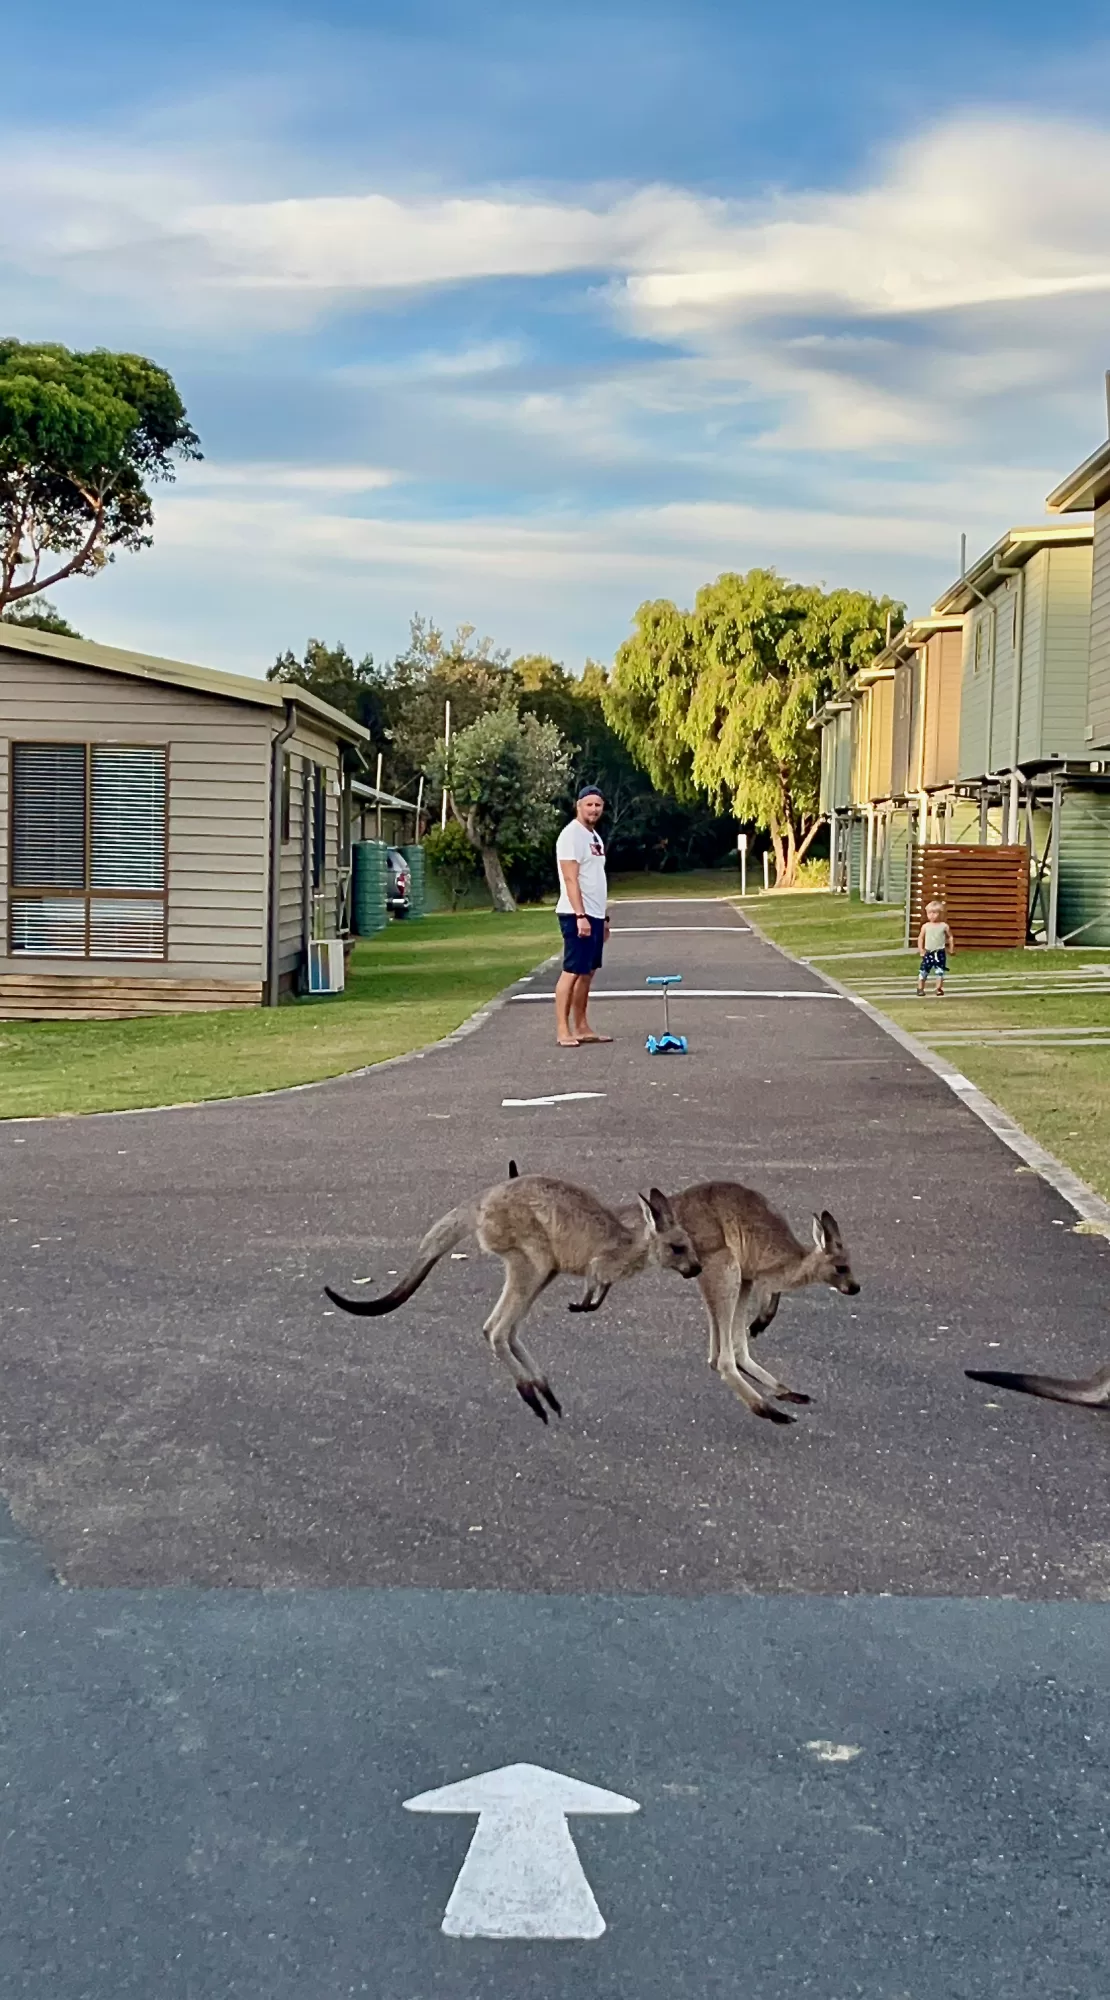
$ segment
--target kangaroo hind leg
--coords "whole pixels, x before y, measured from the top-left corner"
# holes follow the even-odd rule
[[[729,1256],[718,1256],[708,1260],[699,1281],[710,1317],[711,1335],[710,1349],[711,1363],[721,1378],[755,1415],[778,1424],[792,1423],[794,1419],[778,1409],[761,1394],[754,1381],[747,1379],[737,1366],[734,1354],[732,1329],[737,1311],[742,1315],[742,1325],[746,1327],[750,1284],[744,1280]]]
[[[810,1400],[808,1395],[791,1389],[752,1357],[749,1345],[752,1329],[750,1322],[767,1324],[774,1316],[778,1301],[777,1295],[773,1295],[774,1302],[771,1311],[766,1310],[769,1304],[768,1294],[755,1283],[749,1296],[747,1316],[741,1314],[739,1308],[735,1309],[732,1327],[733,1344],[738,1367],[743,1373],[771,1393],[775,1400],[807,1405]]]
[[[561,1416],[561,1407],[548,1382],[520,1342],[517,1330],[533,1304],[555,1275],[552,1269],[539,1267],[520,1251],[504,1253],[505,1279],[500,1296],[484,1327],[485,1334],[496,1357],[509,1369],[521,1397],[546,1426],[548,1419],[543,1402]]]

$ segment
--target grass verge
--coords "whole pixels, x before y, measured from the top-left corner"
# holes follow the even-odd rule
[[[868,907],[826,894],[749,898],[746,906],[766,935],[798,957],[818,965],[943,1055],[1103,1196],[1110,1199],[1110,1045],[1080,1044],[1083,1037],[1110,1033],[1110,978],[1091,969],[1110,964],[1110,949],[1007,952],[959,951],[953,955],[943,1001],[916,998],[917,952],[902,948],[902,910]]]
[[[358,943],[349,964],[347,991],[333,998],[290,1002],[275,1010],[173,1015],[118,1022],[0,1023],[0,1118],[140,1108],[250,1094],[326,1078],[416,1049],[449,1033],[486,1001],[554,950],[559,940],[551,911],[528,909],[508,917],[484,911],[437,915],[416,923],[393,923],[380,937]]]

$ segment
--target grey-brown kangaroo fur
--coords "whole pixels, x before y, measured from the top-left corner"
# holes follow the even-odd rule
[[[1018,1372],[990,1370],[966,1370],[965,1374],[972,1380],[1050,1400],[1097,1409],[1110,1409],[1110,1365],[1097,1371],[1091,1378],[1075,1380]]]
[[[477,1201],[457,1207],[434,1224],[421,1241],[414,1264],[391,1292],[377,1299],[348,1299],[326,1286],[327,1297],[351,1314],[375,1316],[390,1313],[411,1297],[443,1256],[473,1231],[483,1252],[501,1257],[505,1273],[502,1291],[483,1329],[494,1353],[509,1368],[521,1397],[545,1424],[548,1420],[544,1403],[561,1416],[561,1404],[519,1338],[519,1327],[540,1294],[560,1272],[586,1277],[588,1298],[603,1299],[612,1285],[652,1263],[694,1278],[701,1269],[685,1231],[677,1224],[669,1199],[656,1188],[638,1199],[638,1209],[621,1218],[590,1192],[570,1183],[545,1176],[515,1176],[487,1190]]]
[[[850,1297],[860,1293],[835,1218],[826,1210],[813,1219],[814,1248],[806,1250],[787,1223],[758,1192],[736,1183],[720,1181],[697,1185],[671,1198],[675,1215],[688,1234],[702,1268],[698,1281],[705,1302],[710,1326],[709,1363],[755,1415],[783,1424],[795,1420],[775,1406],[774,1399],[805,1404],[810,1398],[787,1387],[752,1358],[748,1344],[753,1327],[766,1326],[774,1316],[780,1295],[813,1284],[825,1284]]]

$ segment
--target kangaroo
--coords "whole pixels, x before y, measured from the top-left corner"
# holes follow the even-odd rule
[[[712,1182],[693,1187],[672,1198],[674,1214],[690,1238],[702,1267],[698,1283],[706,1304],[710,1328],[709,1363],[755,1415],[783,1425],[795,1420],[771,1400],[808,1403],[809,1397],[787,1387],[752,1358],[748,1343],[754,1329],[766,1327],[774,1317],[782,1293],[820,1282],[849,1297],[860,1293],[836,1220],[827,1210],[813,1218],[814,1249],[806,1251],[787,1223],[758,1192],[730,1182]]]
[[[1019,1372],[988,1370],[965,1370],[965,1375],[972,1380],[1050,1400],[1099,1409],[1110,1409],[1110,1365],[1099,1370],[1089,1379],[1072,1380]]]
[[[560,1272],[581,1275],[587,1279],[587,1294],[600,1304],[613,1284],[652,1263],[694,1279],[702,1269],[685,1230],[678,1224],[668,1198],[656,1188],[638,1198],[638,1209],[621,1218],[591,1193],[570,1183],[538,1175],[514,1175],[506,1182],[494,1185],[474,1202],[454,1208],[431,1227],[422,1240],[412,1267],[389,1293],[378,1298],[350,1300],[325,1286],[326,1295],[338,1306],[356,1315],[380,1316],[407,1302],[443,1256],[473,1231],[483,1251],[501,1257],[505,1275],[501,1293],[483,1329],[495,1355],[509,1368],[522,1399],[545,1424],[549,1421],[544,1404],[561,1417],[561,1404],[519,1338],[519,1327],[540,1294]]]
[[[757,1301],[753,1296],[753,1304],[758,1308],[747,1329],[749,1341],[765,1331],[777,1315],[782,1295],[779,1291],[768,1292],[763,1287]],[[568,1312],[595,1311],[602,1300],[593,1298],[592,1293],[589,1289],[582,1300],[568,1305]],[[508,1178],[514,1179],[519,1177],[519,1169],[515,1159],[510,1159],[508,1165]],[[627,1217],[628,1211],[621,1210],[620,1215]]]

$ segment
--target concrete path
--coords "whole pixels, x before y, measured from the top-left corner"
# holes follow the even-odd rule
[[[1102,1501],[1109,1430],[1093,1415],[992,1394],[964,1380],[963,1366],[1003,1360],[1080,1373],[1106,1357],[1106,1243],[1071,1234],[1071,1212],[896,1043],[716,904],[622,905],[600,986],[638,994],[647,972],[676,970],[709,996],[678,1003],[688,1058],[647,1058],[658,1002],[598,998],[612,1046],[559,1052],[535,981],[468,1040],[362,1079],[230,1106],[0,1128],[0,1479],[20,1526],[0,1538],[0,1672],[6,1724],[0,1993],[66,2000],[301,2000],[735,1995],[882,2000],[1103,1992],[1107,1940],[1105,1835],[1110,1552]],[[321,1284],[386,1279],[434,1216],[503,1173],[510,1153],[524,1166],[576,1175],[612,1198],[724,1174],[758,1183],[805,1229],[812,1208],[835,1209],[864,1292],[789,1300],[764,1344],[814,1403],[787,1432],[751,1420],[709,1373],[697,1290],[649,1273],[584,1323],[564,1314],[570,1283],[552,1288],[530,1325],[568,1414],[544,1431],[488,1358],[479,1331],[497,1276],[470,1244],[396,1317],[368,1324],[326,1311]],[[475,1822],[404,1813],[412,1795],[518,1761],[540,1765],[635,1800],[636,1815],[569,1823],[608,1930],[590,1943],[459,1941],[438,1929]],[[534,1107],[502,1101],[589,1090],[599,1096]]]

